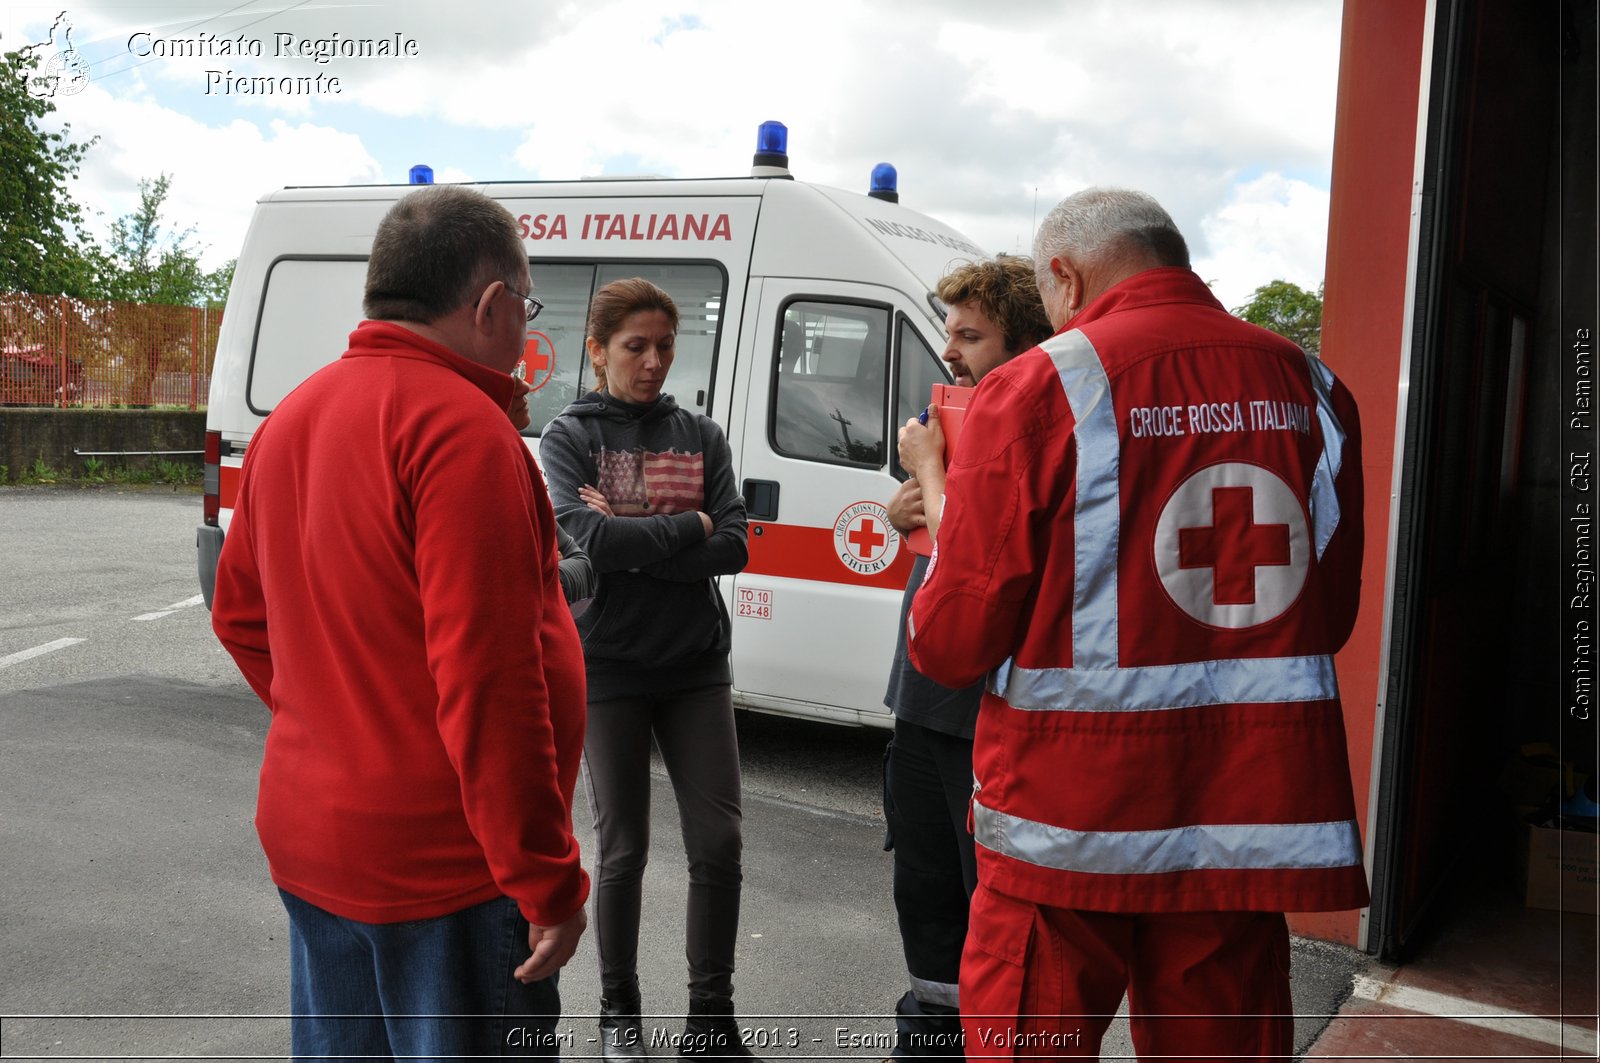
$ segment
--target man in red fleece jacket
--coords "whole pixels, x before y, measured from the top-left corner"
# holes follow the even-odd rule
[[[556,1055],[557,971],[570,958],[585,927],[588,884],[571,827],[571,804],[584,735],[585,691],[580,641],[558,583],[555,523],[542,478],[507,416],[530,311],[528,263],[513,220],[504,208],[474,191],[440,185],[409,193],[386,214],[375,237],[366,277],[365,312],[342,358],[314,375],[281,402],[252,439],[217,577],[213,629],[272,714],[260,781],[256,827],[290,917],[292,1045],[295,1056]]]

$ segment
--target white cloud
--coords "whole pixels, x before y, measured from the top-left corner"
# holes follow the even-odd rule
[[[1229,309],[1245,304],[1258,286],[1280,278],[1313,292],[1323,282],[1329,193],[1304,182],[1271,173],[1235,186],[1227,203],[1203,219],[1201,226],[1211,253],[1195,257],[1194,268],[1202,278],[1214,280],[1214,293]]]
[[[744,0],[596,0],[515,6],[481,0],[356,4],[318,0],[293,8],[196,0],[118,3],[97,0],[72,7],[80,50],[95,49],[97,102],[86,93],[61,108],[77,132],[103,136],[84,167],[84,199],[128,210],[138,178],[174,173],[173,218],[194,221],[222,259],[232,254],[255,196],[272,185],[403,180],[409,163],[426,159],[456,179],[572,178],[610,172],[654,172],[672,177],[746,174],[759,122],[775,118],[789,125],[792,168],[800,179],[865,191],[872,165],[888,160],[899,169],[903,203],[953,224],[989,250],[1028,251],[1035,221],[1062,196],[1090,184],[1124,184],[1149,190],[1171,210],[1199,259],[1227,289],[1245,291],[1312,260],[1320,280],[1339,30],[1339,0],[1073,0],[1017,0],[989,9],[961,0],[860,4],[852,0],[811,0],[803,5]],[[342,79],[337,96],[205,97],[204,71],[215,67],[246,76],[328,74]],[[272,56],[278,33],[321,39],[414,39],[416,58],[311,60]],[[262,40],[264,56],[134,59],[124,45],[139,30],[177,40],[242,35]],[[1322,191],[1321,197],[1259,185],[1261,173]],[[50,13],[26,8],[17,18],[49,21]]]
[[[114,220],[138,208],[138,181],[167,173],[174,177],[162,217],[180,229],[194,223],[196,242],[204,247],[203,263],[212,268],[236,255],[257,197],[285,185],[368,183],[380,179],[380,169],[357,135],[323,125],[272,118],[260,123],[238,119],[214,127],[145,99],[116,97],[93,85],[71,101],[72,136],[101,138],[84,159],[76,197],[96,219],[92,227],[103,237]]]

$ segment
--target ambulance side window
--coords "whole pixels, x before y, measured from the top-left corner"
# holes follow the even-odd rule
[[[886,432],[889,311],[885,308],[853,304],[794,301],[785,307],[776,360],[770,434],[775,451],[789,456],[837,464],[881,468],[887,459]]]
[[[710,392],[719,323],[724,299],[725,282],[723,272],[718,266],[701,263],[656,263],[604,264],[598,270],[597,287],[622,278],[641,277],[655,284],[671,296],[679,312],[679,324],[675,342],[675,353],[665,389],[681,408],[704,414],[709,412]],[[593,387],[592,375],[585,366],[586,387]]]
[[[678,308],[680,317],[675,356],[666,389],[681,407],[703,413],[709,409],[713,364],[726,283],[720,266],[701,263],[535,263],[529,264],[535,294],[544,304],[544,309],[528,329],[528,380],[538,388],[528,397],[532,421],[524,435],[537,435],[571,402],[594,388],[594,378],[585,347],[588,308],[594,292],[611,281],[632,277],[644,277],[668,293]]]
[[[895,431],[909,419],[918,416],[929,403],[933,384],[950,384],[942,363],[908,320],[902,317],[898,327],[900,355],[897,381],[895,418],[892,422]],[[895,475],[903,479],[906,475],[896,458],[893,465]]]
[[[362,303],[367,263],[364,259],[284,258],[272,263],[263,294],[247,387],[247,404],[258,416],[270,412],[284,397],[314,371],[338,359],[348,345],[349,332],[363,316]]]
[[[592,376],[584,350],[585,324],[596,271],[592,264],[555,264],[533,262],[530,267],[534,293],[545,307],[529,326],[525,356],[528,382],[536,388],[529,396],[531,423],[525,434],[538,435],[557,414],[592,386]]]

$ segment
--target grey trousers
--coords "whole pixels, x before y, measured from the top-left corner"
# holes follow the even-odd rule
[[[691,1000],[720,1002],[731,1000],[741,884],[741,777],[730,686],[721,685],[663,695],[590,702],[582,771],[594,821],[598,853],[594,860],[594,931],[600,963],[602,996],[616,1003],[638,999],[637,957],[643,882],[650,840],[650,748],[653,739],[662,756],[676,796],[689,876],[685,944]]]

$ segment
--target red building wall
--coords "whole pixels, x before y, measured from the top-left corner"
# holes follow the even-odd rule
[[[1355,394],[1361,414],[1365,487],[1365,550],[1361,607],[1351,641],[1337,658],[1359,822],[1368,823],[1378,699],[1383,695],[1384,679],[1380,672],[1398,402],[1407,311],[1406,288],[1422,62],[1428,43],[1424,39],[1427,0],[1344,0],[1326,266],[1321,356]],[[1356,945],[1359,933],[1358,912],[1294,914],[1290,927],[1298,934]]]

